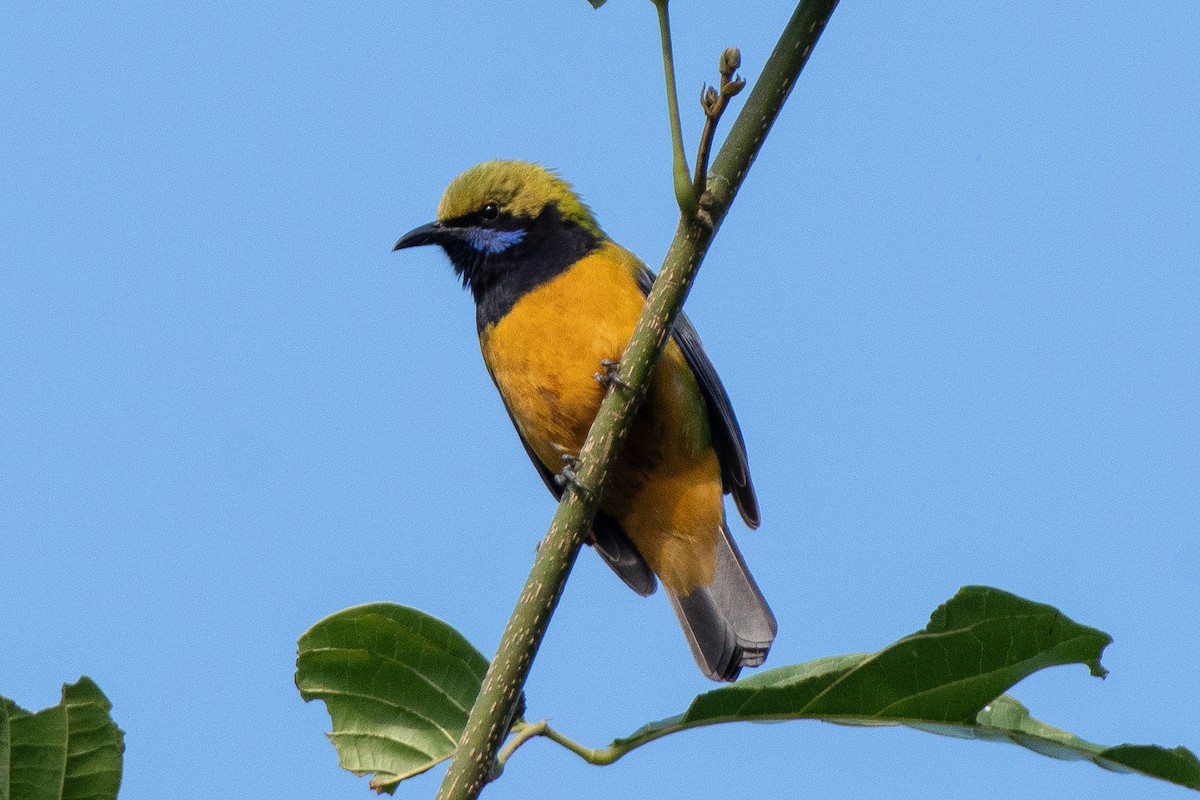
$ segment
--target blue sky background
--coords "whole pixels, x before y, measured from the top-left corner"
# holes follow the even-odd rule
[[[657,267],[675,226],[657,33],[651,4],[615,0],[599,11],[575,2],[291,4],[231,3],[7,4],[0,41],[0,692],[30,709],[56,703],[60,684],[90,674],[109,696],[128,739],[123,797],[368,797],[366,783],[338,770],[323,706],[302,703],[292,683],[296,637],[325,614],[374,599],[412,604],[451,622],[490,655],[553,509],[479,361],[471,304],[438,251],[390,252],[399,234],[432,218],[442,188],[462,168],[491,157],[533,158],[562,171],[592,205],[606,231]],[[734,530],[781,623],[770,665],[881,647],[914,630],[962,584],[987,583],[1048,603],[1113,635],[1104,682],[1073,666],[1034,676],[1014,690],[1038,717],[1097,742],[1200,746],[1200,569],[1200,5],[1068,2],[1047,5],[845,2],[834,16],[713,247],[687,306],[732,396],[745,432],[765,519],[761,531]],[[1043,758],[1014,747],[943,739],[912,731],[791,724],[710,729],[661,740],[601,770],[544,741],[528,744],[485,796],[1141,797],[1190,797],[1179,787]],[[585,552],[528,684],[529,714],[593,746],[681,709],[710,684],[696,670],[664,598],[639,599]],[[791,11],[789,4],[677,3],[673,11],[685,133],[693,150],[702,119],[693,99],[726,45],[739,44],[752,82]],[[441,769],[400,792],[431,797]]]

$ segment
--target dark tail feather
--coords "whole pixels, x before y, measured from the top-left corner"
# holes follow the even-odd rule
[[[776,620],[745,564],[727,529],[723,527],[718,546],[715,576],[711,586],[699,588],[684,597],[668,590],[668,595],[697,662],[703,672],[713,680],[734,681],[743,666],[758,666],[764,662],[777,631]]]
[[[598,512],[594,520],[592,543],[600,556],[629,587],[642,596],[647,596],[654,593],[657,583],[655,575],[626,533],[614,519],[603,512]]]

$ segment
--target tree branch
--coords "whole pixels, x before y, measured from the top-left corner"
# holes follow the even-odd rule
[[[578,475],[587,492],[568,484],[472,709],[456,752],[437,795],[438,800],[474,800],[490,776],[498,749],[513,724],[522,690],[534,657],[597,508],[609,471],[626,436],[650,376],[709,244],[836,4],[836,0],[801,0],[714,163],[710,183],[712,226],[700,223],[697,217],[682,218],[639,322],[619,366],[618,377],[604,399],[580,455]]]

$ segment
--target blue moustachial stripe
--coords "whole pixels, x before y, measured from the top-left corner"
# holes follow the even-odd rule
[[[468,244],[475,250],[488,254],[497,254],[519,243],[525,236],[526,232],[520,229],[512,230],[499,230],[484,228],[471,228],[467,238]]]

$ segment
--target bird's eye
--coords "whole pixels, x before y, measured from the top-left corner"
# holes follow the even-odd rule
[[[486,222],[492,222],[497,220],[499,216],[499,206],[495,203],[488,203],[479,212],[480,219]]]

